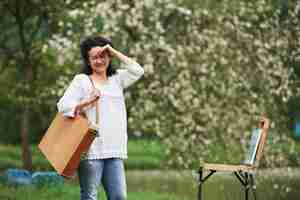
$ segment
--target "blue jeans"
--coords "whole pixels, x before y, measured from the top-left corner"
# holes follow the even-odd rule
[[[125,175],[124,164],[122,159],[114,158],[110,158],[108,159],[103,159],[85,160],[81,161],[79,167],[78,172],[80,188],[80,200],[97,200],[97,190],[101,182],[102,183],[108,200],[126,200],[126,180]]]

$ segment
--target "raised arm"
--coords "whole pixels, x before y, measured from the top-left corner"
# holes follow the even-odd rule
[[[129,86],[139,79],[144,74],[144,70],[137,62],[130,58],[125,55],[117,50],[113,48],[109,45],[105,45],[107,46],[104,46],[102,51],[108,51],[111,56],[116,58],[120,60],[124,69],[118,71],[120,82],[120,83],[124,89],[125,88]]]

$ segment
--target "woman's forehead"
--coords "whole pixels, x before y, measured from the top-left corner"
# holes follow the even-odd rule
[[[96,46],[96,47],[91,48],[89,52],[90,53],[88,54],[92,56],[97,54],[102,48],[100,46]]]

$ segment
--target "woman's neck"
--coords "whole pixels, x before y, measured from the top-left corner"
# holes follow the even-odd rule
[[[103,82],[107,80],[108,78],[106,73],[94,73],[96,72],[92,73],[91,77],[92,77],[94,81],[99,82]]]

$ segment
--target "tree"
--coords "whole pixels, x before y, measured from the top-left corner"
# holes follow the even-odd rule
[[[299,32],[296,26],[291,26],[287,29],[281,29],[279,25],[279,17],[272,0],[236,1],[234,8],[228,0],[223,0],[217,12],[212,12],[204,8],[195,9],[191,10],[170,0],[137,1],[113,0],[108,2],[102,2],[91,8],[89,17],[85,18],[84,24],[91,34],[99,34],[93,27],[91,22],[97,18],[101,18],[104,23],[101,34],[111,37],[119,49],[134,57],[144,66],[145,72],[144,80],[135,85],[131,91],[126,93],[129,106],[129,123],[132,129],[158,133],[168,147],[169,163],[174,166],[187,167],[195,166],[211,153],[207,147],[212,145],[217,148],[224,150],[229,146],[235,148],[228,148],[237,153],[241,152],[240,146],[247,146],[243,143],[249,135],[253,125],[264,112],[271,119],[273,130],[273,148],[267,148],[269,157],[263,161],[266,166],[277,166],[289,164],[289,155],[292,150],[281,149],[279,144],[292,142],[289,136],[287,100],[291,97],[291,81],[290,76],[292,72],[289,60],[299,46]],[[292,20],[286,23],[298,23],[297,18],[290,16]],[[228,161],[239,157],[228,157]]]
[[[45,83],[49,80],[51,72],[57,71],[55,67],[47,65],[48,61],[44,59],[48,40],[53,37],[54,33],[59,33],[64,31],[63,27],[59,26],[60,22],[65,20],[65,13],[75,8],[84,7],[89,1],[70,0],[62,1],[26,0],[5,0],[0,2],[0,11],[2,15],[0,22],[1,33],[0,38],[0,44],[1,72],[5,72],[9,73],[11,82],[16,83],[8,90],[8,98],[18,106],[20,113],[20,130],[22,149],[23,167],[31,171],[32,167],[32,158],[30,148],[29,133],[32,126],[30,126],[30,118],[32,111],[42,98],[40,92]],[[46,77],[44,73],[49,73]],[[50,52],[47,59],[49,60]],[[45,70],[46,67],[49,71]],[[45,79],[41,78],[49,77]]]
[[[80,62],[77,44],[82,36],[100,34],[111,38],[117,48],[138,60],[145,69],[144,79],[133,86],[132,90],[126,92],[128,107],[130,129],[150,133],[155,133],[162,138],[167,147],[168,163],[174,166],[187,167],[196,166],[210,154],[210,149],[225,151],[229,149],[240,156],[240,146],[246,146],[244,142],[250,134],[250,130],[261,114],[265,113],[272,120],[271,148],[267,148],[268,156],[264,161],[264,166],[279,166],[291,164],[290,156],[295,150],[282,148],[281,143],[294,143],[289,136],[287,101],[293,96],[293,91],[297,91],[292,64],[299,47],[298,19],[291,11],[288,15],[290,19],[279,23],[279,16],[273,0],[232,1],[226,0],[219,1],[217,11],[212,11],[202,7],[190,9],[172,0],[154,0],[144,1],[112,0],[106,1],[83,3],[78,2],[75,7],[69,7],[67,3],[47,3],[48,20],[48,42],[44,45],[34,42],[32,48],[38,50],[49,49],[48,54],[29,54],[32,55],[49,56],[52,52],[66,72]],[[28,94],[21,96],[19,91],[23,91],[26,80],[14,90],[13,97],[19,97],[18,105],[24,105],[25,100],[34,102],[32,94],[47,97],[47,92],[59,95],[67,81],[66,76],[60,76],[56,89],[53,85],[45,91],[41,90],[40,83],[31,82]],[[53,75],[44,75],[37,66],[37,76],[41,79],[50,79]],[[14,50],[6,47],[18,41],[7,42],[4,53]],[[25,66],[14,59],[9,66]],[[228,162],[240,158],[236,157],[228,157]],[[32,59],[45,63],[48,59]],[[15,26],[6,35],[18,30]],[[6,25],[11,18],[5,18]],[[63,17],[61,12],[64,8]],[[217,156],[214,161],[218,161]]]

